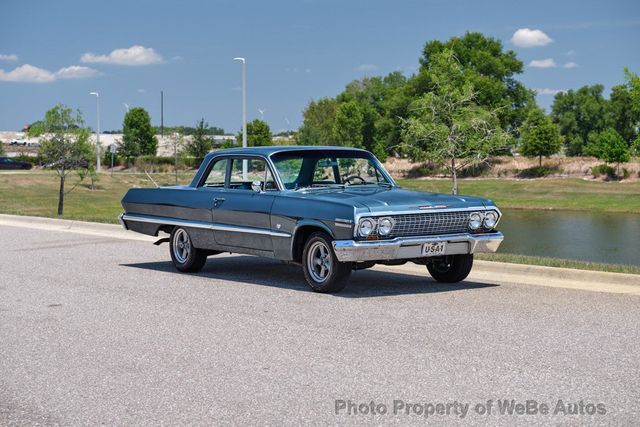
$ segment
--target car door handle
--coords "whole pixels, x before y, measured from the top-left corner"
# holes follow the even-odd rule
[[[214,208],[218,207],[221,203],[225,201],[225,198],[219,197],[217,197],[213,199],[213,206]]]

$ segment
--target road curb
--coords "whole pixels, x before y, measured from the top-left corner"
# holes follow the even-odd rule
[[[640,275],[592,271],[563,268],[505,263],[490,261],[476,260],[468,280],[484,283],[505,284],[516,284],[586,290],[591,291],[640,295]],[[0,225],[66,232],[120,239],[153,242],[158,238],[124,230],[120,225],[88,222],[72,220],[0,214]],[[408,263],[400,268],[402,272],[417,275],[427,275],[426,267]],[[392,272],[400,271],[397,267],[379,265],[374,269]]]

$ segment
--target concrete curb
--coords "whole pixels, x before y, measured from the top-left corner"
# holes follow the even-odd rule
[[[504,263],[478,260],[474,262],[474,267],[468,280],[482,283],[505,284],[515,284],[585,290],[590,291],[640,295],[640,275],[591,271],[562,268]],[[151,236],[147,236],[125,230],[119,225],[87,222],[61,219],[0,214],[0,225],[66,232],[112,238],[150,242],[154,242],[158,238]],[[408,263],[401,267],[375,266],[377,270],[393,272],[401,271],[404,273],[427,276],[426,267]]]

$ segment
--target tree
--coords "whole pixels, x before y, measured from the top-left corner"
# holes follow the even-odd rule
[[[264,120],[256,119],[247,124],[247,146],[268,146],[273,145],[272,134],[269,126]],[[242,140],[242,130],[237,135],[237,140],[240,144]]]
[[[553,121],[560,127],[560,132],[563,137],[567,156],[581,156],[588,142],[589,132],[600,132],[606,128],[608,122],[607,118],[608,102],[603,96],[604,87],[598,84],[590,86],[584,86],[576,91],[570,90],[565,93],[561,92],[555,95],[551,115]]]
[[[538,108],[534,108],[529,113],[520,131],[521,137],[521,154],[528,157],[539,157],[539,166],[542,167],[542,156],[547,157],[556,153],[561,150],[562,140],[559,131],[558,126],[554,124],[550,118],[546,116],[542,110]]]
[[[477,104],[473,86],[465,77],[463,71],[451,50],[447,49],[442,52],[431,56],[428,66],[433,83],[433,91],[424,94],[411,104],[411,116],[404,120],[403,139],[403,150],[415,161],[432,160],[445,163],[452,176],[452,194],[458,194],[457,171],[464,166],[485,161],[491,153],[508,145],[510,137],[500,126],[499,120],[495,111]]]
[[[362,133],[364,121],[364,116],[358,104],[354,101],[351,101],[340,104],[336,111],[335,118],[332,128],[333,140],[337,145],[359,148],[363,148],[363,135]]]
[[[175,183],[178,186],[178,181],[179,157],[183,148],[185,143],[184,138],[182,134],[178,132],[174,132],[169,139],[170,144],[173,149],[174,159]]]
[[[524,121],[531,106],[535,105],[534,94],[521,83],[514,76],[523,72],[523,64],[512,50],[504,51],[501,41],[478,32],[468,32],[461,37],[453,37],[445,42],[434,40],[426,43],[420,61],[421,69],[411,82],[417,96],[432,90],[434,81],[431,75],[431,65],[435,57],[446,50],[450,50],[458,61],[464,79],[472,84],[476,95],[474,100],[478,105],[483,106],[495,111],[503,129],[517,136],[517,130]]]
[[[123,124],[123,143],[120,147],[121,154],[129,161],[139,155],[148,155],[155,156],[157,151],[158,142],[151,124],[150,117],[146,110],[140,107],[136,107],[131,109],[126,113]]]
[[[299,130],[297,137],[297,143],[300,145],[334,145],[333,136],[333,127],[338,103],[335,99],[329,98],[323,98],[317,101],[311,101],[307,106],[303,114],[303,124]]]
[[[618,133],[614,128],[608,128],[599,134],[598,139],[598,143],[600,148],[598,157],[608,163],[617,163],[616,172],[619,176],[620,163],[628,162],[630,157],[628,144]]]
[[[93,150],[88,141],[90,133],[85,126],[80,111],[74,111],[63,104],[59,104],[45,113],[44,119],[38,124],[29,128],[29,136],[40,136],[40,148],[39,153],[44,163],[49,165],[57,172],[60,181],[58,197],[58,207],[57,212],[59,216],[63,215],[65,188],[65,181],[69,173],[75,169],[88,167],[91,159]],[[69,192],[73,190],[74,186]]]
[[[640,121],[640,110],[634,104],[631,92],[626,85],[617,85],[612,88],[610,97],[609,106],[611,124],[621,137],[630,145],[637,135],[637,128]]]
[[[4,156],[6,155],[3,145],[2,141],[0,141],[0,156]]]
[[[213,141],[208,135],[209,126],[202,117],[196,124],[191,140],[186,143],[185,151],[191,156],[197,159],[198,163],[202,161],[208,152],[212,151]]]

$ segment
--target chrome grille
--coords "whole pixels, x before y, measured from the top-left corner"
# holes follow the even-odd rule
[[[423,213],[399,215],[389,215],[394,221],[394,226],[391,233],[386,236],[380,236],[381,239],[391,239],[396,237],[415,236],[462,233],[468,231],[468,220],[470,212],[464,211],[456,212],[441,212]]]

